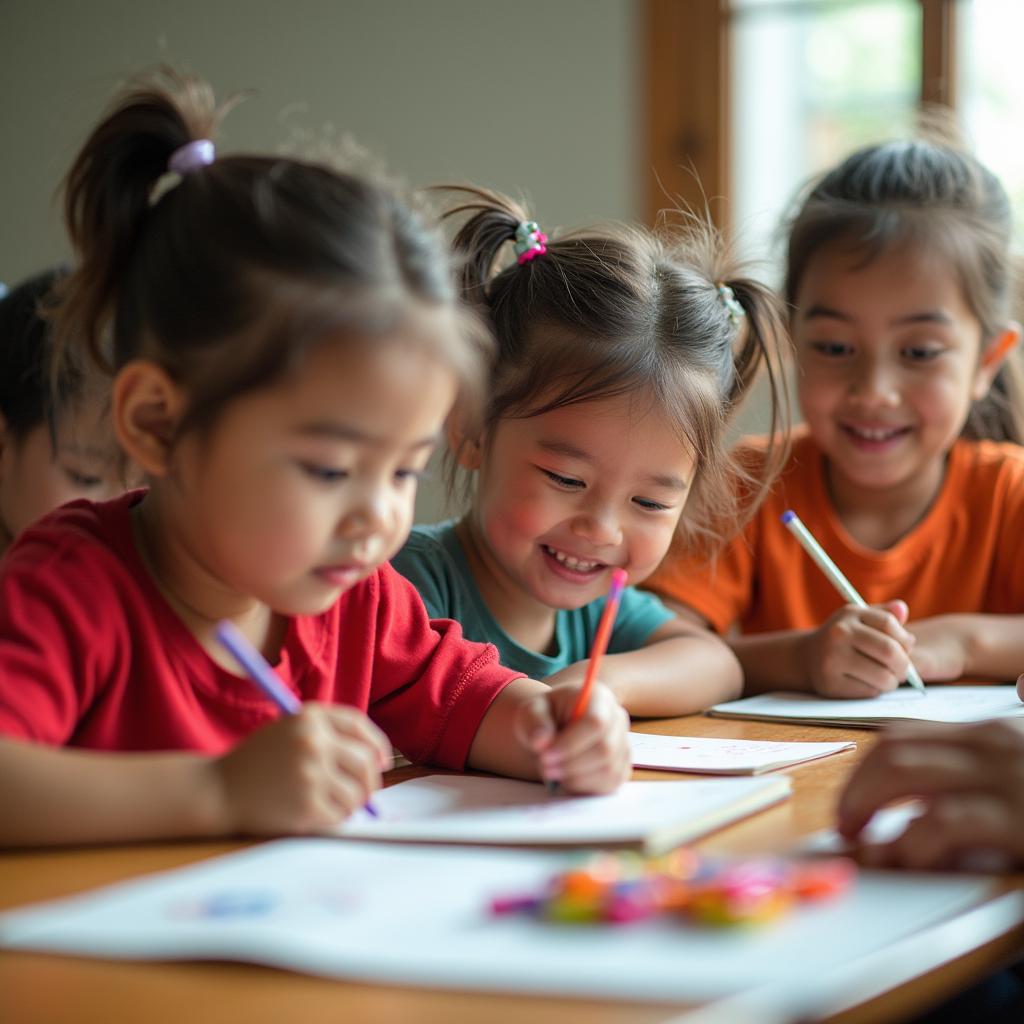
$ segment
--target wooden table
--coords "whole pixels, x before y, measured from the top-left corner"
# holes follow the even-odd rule
[[[110,1024],[144,1019],[149,1024],[257,1024],[264,1021],[345,1022],[440,1024],[520,1024],[649,1024],[687,1018],[687,1007],[508,995],[458,993],[385,987],[319,979],[261,967],[219,963],[160,964],[95,961],[50,955],[0,953],[0,1020],[7,1024],[48,1024],[72,1020],[81,1024]],[[705,838],[697,847],[712,853],[783,852],[809,833],[832,824],[836,800],[849,771],[877,738],[869,731],[692,717],[633,724],[638,731],[679,735],[709,735],[732,738],[821,741],[854,739],[859,749],[788,769],[794,783],[793,798]],[[244,847],[242,842],[131,845],[0,854],[0,909],[70,894],[122,879],[167,869]],[[922,1010],[1024,952],[1024,926],[1018,924],[991,940],[987,936],[965,940],[970,951],[949,963],[928,948],[936,944],[923,937],[915,976],[880,996],[828,1017],[837,1024],[883,1024]],[[423,773],[406,767],[388,773],[389,784]],[[653,771],[636,771],[635,779],[681,777]],[[871,989],[859,988],[858,1000]]]

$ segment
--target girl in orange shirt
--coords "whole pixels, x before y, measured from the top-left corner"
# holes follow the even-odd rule
[[[971,156],[945,143],[901,141],[860,149],[821,179],[810,192],[790,225],[786,290],[798,368],[798,393],[806,424],[795,436],[789,464],[753,521],[713,567],[682,560],[666,562],[648,585],[701,621],[726,634],[744,668],[747,692],[801,688],[839,697],[868,697],[893,689],[905,678],[911,659],[926,682],[970,677],[1004,681],[1015,680],[1024,657],[1024,452],[1013,443],[1024,439],[1019,368],[1014,354],[1021,328],[1012,319],[1011,207],[998,179]],[[779,520],[786,508],[793,508],[871,607],[845,605]]]

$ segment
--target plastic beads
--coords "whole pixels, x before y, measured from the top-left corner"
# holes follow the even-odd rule
[[[781,916],[796,904],[836,898],[849,888],[856,870],[853,862],[843,859],[801,862],[763,859],[718,861],[703,860],[691,850],[681,848],[662,858],[644,858],[634,854],[599,854],[580,865],[555,875],[540,893],[494,898],[490,908],[495,915],[525,913],[546,921],[574,924],[626,924],[658,916],[669,916],[700,925],[717,926],[756,925]]]
[[[519,224],[515,232],[514,248],[517,256],[517,262],[520,266],[545,253],[546,249],[547,235],[542,233],[536,221],[524,221]]]

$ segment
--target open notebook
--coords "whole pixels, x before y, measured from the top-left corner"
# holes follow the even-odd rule
[[[388,787],[373,795],[376,819],[364,811],[358,812],[337,829],[338,836],[361,839],[515,846],[601,846],[634,847],[651,854],[665,851],[787,798],[791,790],[788,777],[667,782],[630,782],[606,796],[551,795],[539,784],[499,778],[452,775],[433,775]]]
[[[796,995],[861,961],[988,898],[988,880],[894,873],[862,873],[852,891],[841,899],[799,907],[780,921],[763,928],[709,929],[659,921],[612,927],[566,925],[517,915],[493,917],[488,909],[494,896],[534,891],[574,861],[572,855],[533,851],[406,845],[304,839],[273,842],[166,873],[133,880],[71,898],[0,914],[0,947],[130,959],[203,959],[247,961],[361,982],[663,1002],[714,998],[769,984]],[[673,782],[650,784],[669,791]]]
[[[825,698],[804,693],[774,692],[716,705],[708,713],[717,716],[761,720],[772,720],[810,724],[854,726],[872,728],[896,722],[966,723],[1006,717],[1024,717],[1024,706],[1012,685],[976,686],[940,685],[929,686],[925,696],[905,687],[871,699],[842,700]]]
[[[633,767],[703,774],[730,775],[753,775],[795,765],[854,748],[854,742],[797,742],[732,739],[727,738],[674,736],[634,733],[629,734]]]

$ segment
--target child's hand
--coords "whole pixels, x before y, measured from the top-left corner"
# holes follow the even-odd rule
[[[629,716],[606,687],[600,684],[593,685],[586,713],[577,721],[568,723],[581,686],[562,683],[522,703],[517,710],[514,722],[515,734],[522,744],[537,755],[544,780],[559,782],[566,791],[576,793],[606,793],[612,791],[628,778],[631,770],[631,759],[628,741]]]
[[[910,662],[909,652],[914,646],[914,637],[904,627],[909,611],[903,601],[894,601],[864,608],[848,604],[836,612],[821,626],[808,635],[805,648],[810,684],[813,690],[825,696],[835,698],[861,698],[874,697],[894,689],[905,679]]]
[[[924,682],[957,680],[967,674],[968,638],[961,626],[965,617],[952,615],[943,615],[915,621],[910,627],[915,638],[914,663]]]
[[[391,746],[382,732],[361,711],[343,706],[304,704],[299,714],[286,716],[252,734],[213,764],[222,790],[226,831],[259,835],[324,831],[362,807],[381,784],[381,771],[392,762]]]
[[[1024,720],[1001,720],[963,726],[940,726],[894,731],[882,737],[856,769],[839,802],[839,829],[847,838],[855,839],[876,810],[893,801],[918,796],[926,808],[894,842],[863,848],[862,859],[869,864],[923,869],[956,868],[972,853],[997,854],[1009,864],[1024,864]]]

